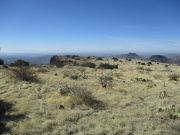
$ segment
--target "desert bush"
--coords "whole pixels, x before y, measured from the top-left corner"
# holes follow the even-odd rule
[[[111,58],[115,61],[118,61],[118,58],[115,57]]]
[[[180,75],[175,73],[170,75],[169,74],[169,79],[174,81],[178,81],[178,80],[180,77]]]
[[[83,67],[96,68],[96,64],[91,62],[87,62],[80,65],[82,66]]]
[[[156,60],[151,59],[150,61],[152,62],[156,62]]]
[[[141,63],[141,65],[147,65],[145,63]]]
[[[135,63],[140,65],[141,63],[142,62],[137,62]]]
[[[102,57],[98,57],[98,58],[95,59],[97,60],[103,60],[103,58]]]
[[[166,68],[170,66],[169,65],[165,65]]]
[[[132,61],[132,59],[128,58],[125,59],[128,61]]]
[[[147,64],[148,66],[152,65],[152,62],[148,62]]]
[[[0,65],[4,65],[4,60],[2,59],[0,59]]]
[[[10,65],[13,66],[22,67],[25,66],[29,66],[29,62],[22,60],[16,60],[15,62]]]
[[[103,69],[118,69],[118,65],[113,65],[106,63],[101,63],[98,68]]]
[[[64,96],[74,96],[81,100],[83,104],[84,104],[94,109],[103,109],[105,106],[103,102],[95,99],[90,91],[87,88],[80,86],[72,84],[74,85],[63,84],[65,85],[61,85],[60,88],[60,94]]]
[[[100,79],[100,84],[101,84],[103,88],[112,87],[113,80],[112,76],[108,75],[102,75],[101,77],[100,75],[99,81]]]
[[[7,73],[11,76],[10,77],[16,78],[14,79],[30,82],[39,82],[39,80],[35,72],[31,69],[28,67],[17,67],[19,68],[10,69],[10,72]]]

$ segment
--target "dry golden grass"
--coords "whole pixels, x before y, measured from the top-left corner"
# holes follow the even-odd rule
[[[138,65],[136,60],[130,61],[121,60],[122,62],[115,61],[108,59],[110,60],[104,60],[104,63],[119,64],[119,68],[111,70],[105,69],[81,68],[83,67],[66,66],[62,68],[56,68],[54,67],[48,68],[48,72],[37,72],[38,76],[41,80],[41,83],[31,83],[15,80],[8,77],[0,79],[0,100],[4,105],[12,104],[11,109],[7,109],[5,113],[0,111],[0,134],[13,135],[178,135],[180,132],[180,80],[174,81],[169,79],[169,74],[180,74],[180,67],[175,65],[169,65],[168,70],[164,64],[154,64],[150,66],[141,66],[149,70],[141,70],[137,69]],[[94,109],[81,101],[83,100],[77,96],[66,95],[66,96],[60,94],[60,89],[62,84],[76,84],[79,86],[86,87],[95,99],[102,102],[106,105],[105,109]],[[113,78],[113,87],[102,88],[98,78],[104,74],[110,74]],[[70,72],[74,73],[77,72],[89,77],[85,79],[72,80],[69,76]],[[4,76],[5,69],[0,69],[0,78]],[[98,61],[94,61],[98,66]],[[67,77],[63,76],[67,73]]]

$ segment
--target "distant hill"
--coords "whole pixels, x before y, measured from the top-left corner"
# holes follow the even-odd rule
[[[135,53],[130,53],[126,54],[123,54],[118,56],[119,58],[132,59],[141,59],[142,57]]]
[[[169,60],[166,56],[160,55],[153,55],[148,59],[153,60],[157,62],[160,62],[165,63],[169,62]]]

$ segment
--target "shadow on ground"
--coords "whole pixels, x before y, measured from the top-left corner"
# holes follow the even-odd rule
[[[9,128],[6,126],[7,122],[12,121],[17,121],[22,119],[25,118],[25,115],[21,114],[15,115],[11,115],[10,113],[13,109],[14,104],[7,102],[6,102],[2,100],[0,100],[0,134],[7,132],[10,132],[10,128]]]

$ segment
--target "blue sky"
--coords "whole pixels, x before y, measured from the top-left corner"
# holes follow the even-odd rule
[[[0,45],[2,48],[2,52],[31,53],[69,52],[138,52],[152,52],[157,53],[162,52],[166,52],[170,53],[175,52],[180,52],[180,0],[0,0]]]

